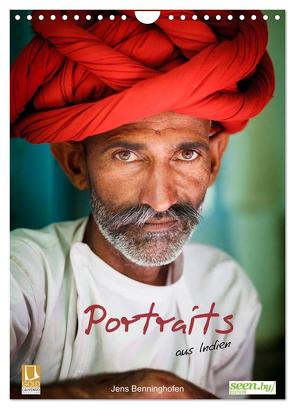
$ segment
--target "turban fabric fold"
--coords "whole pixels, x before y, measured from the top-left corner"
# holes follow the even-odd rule
[[[223,129],[230,133],[241,131],[250,119],[259,113],[273,96],[274,88],[274,75],[272,63],[266,50],[268,37],[267,26],[260,12],[243,11],[244,20],[239,19],[240,12],[232,10],[233,20],[227,20],[228,11],[218,11],[222,20],[215,20],[216,12],[208,11],[162,11],[159,19],[153,24],[147,25],[139,22],[132,11],[115,11],[115,20],[110,20],[105,12],[79,12],[80,19],[76,22],[72,16],[78,12],[67,12],[68,20],[62,20],[62,11],[52,11],[33,12],[32,21],[35,37],[23,50],[13,65],[11,71],[11,114],[12,136],[25,138],[32,143],[79,141],[155,114],[169,111],[212,120],[212,129],[218,130]],[[97,21],[98,14],[105,14],[106,18]],[[92,16],[90,22],[85,18],[88,13]],[[128,15],[126,20],[121,20],[121,14]],[[187,17],[184,21],[179,18],[182,13]],[[55,20],[49,19],[52,14],[57,15]],[[209,21],[203,18],[205,14],[209,14]],[[167,18],[171,14],[175,15],[174,20]],[[191,19],[194,14],[198,16],[197,20]],[[256,14],[256,20],[251,19],[252,14]],[[39,14],[45,17],[39,21]]]

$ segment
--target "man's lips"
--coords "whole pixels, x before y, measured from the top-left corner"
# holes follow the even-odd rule
[[[165,224],[174,222],[178,221],[172,218],[169,218],[165,217],[167,218],[156,219],[152,219],[148,220],[145,224]]]
[[[167,230],[172,227],[176,225],[178,222],[178,220],[171,218],[163,218],[161,219],[151,219],[146,222],[143,227],[145,230],[152,231],[158,231]]]

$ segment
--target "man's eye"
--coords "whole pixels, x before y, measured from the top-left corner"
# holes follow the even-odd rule
[[[137,156],[132,152],[128,150],[125,150],[123,151],[118,152],[113,156],[116,157],[118,160],[126,162],[131,162],[137,159]]]
[[[197,152],[194,150],[183,150],[177,155],[177,159],[179,160],[186,161],[191,161],[195,159],[199,156],[198,152]]]

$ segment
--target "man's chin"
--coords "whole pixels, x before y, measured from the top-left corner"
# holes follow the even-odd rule
[[[175,260],[181,252],[181,248],[177,254],[169,255],[171,256],[167,257],[167,253],[165,256],[152,254],[154,255],[140,254],[138,253],[135,255],[131,253],[122,253],[124,256],[126,258],[133,263],[139,266],[144,267],[158,267],[162,266],[167,265],[175,261]]]
[[[172,228],[167,231],[146,231],[139,227],[132,226],[132,228],[119,229],[115,231],[100,230],[106,239],[120,253],[128,260],[139,266],[148,267],[157,267],[166,265],[172,263],[181,253],[185,244],[190,238],[193,232],[193,229],[185,229],[184,226],[176,228],[177,227]]]
[[[179,255],[182,251],[185,241],[184,240],[176,245],[166,240],[162,237],[160,238],[143,242],[124,243],[120,242],[115,244],[116,249],[121,252],[122,255],[130,261],[140,266],[149,267],[156,267],[166,265],[172,263]]]

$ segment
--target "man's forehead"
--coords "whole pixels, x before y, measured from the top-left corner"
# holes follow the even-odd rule
[[[101,143],[110,143],[114,141],[114,139],[121,138],[128,138],[128,136],[133,139],[135,136],[146,135],[151,136],[164,134],[167,138],[167,134],[170,130],[172,134],[181,136],[190,135],[190,136],[195,135],[201,137],[207,138],[210,131],[211,121],[190,116],[179,114],[172,112],[167,112],[156,115],[147,117],[131,124],[126,124],[103,134],[88,138],[89,141]]]
[[[187,129],[196,130],[201,133],[208,134],[210,126],[210,120],[202,119],[191,116],[180,114],[173,112],[166,112],[159,114],[153,116],[147,117],[130,125],[137,129],[143,128],[152,129],[160,131],[166,129],[174,129],[183,128]]]

